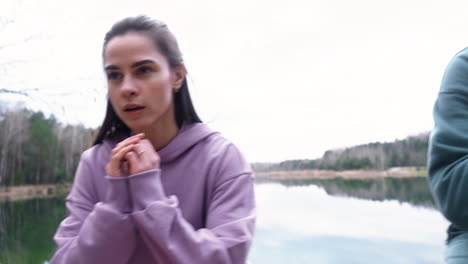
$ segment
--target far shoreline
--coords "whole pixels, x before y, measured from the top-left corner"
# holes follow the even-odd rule
[[[71,184],[41,184],[39,185],[31,185],[9,186],[0,186],[0,203],[4,202],[13,201],[19,201],[40,198],[49,198],[68,194],[71,188]]]
[[[427,173],[424,168],[412,167],[398,167],[385,170],[345,170],[341,171],[327,170],[299,170],[277,171],[254,172],[255,176],[258,181],[265,181],[308,180],[324,180],[331,179],[360,180],[369,179],[392,178],[404,178],[427,177]],[[72,183],[54,184],[30,185],[10,186],[8,187],[0,186],[0,202],[28,200],[38,198],[48,198],[67,195],[71,189]]]
[[[316,169],[312,170],[300,170],[278,171],[255,172],[255,175],[258,180],[312,180],[314,179],[319,180],[334,179],[338,178],[345,179],[369,179],[392,178],[404,178],[427,177],[427,173],[424,168],[412,167],[396,167],[385,170],[345,170],[341,171],[329,170],[320,170]]]

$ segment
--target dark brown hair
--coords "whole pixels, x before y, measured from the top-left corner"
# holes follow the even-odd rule
[[[104,55],[107,44],[113,38],[117,36],[123,35],[129,32],[136,32],[141,33],[152,39],[157,50],[167,58],[169,65],[172,69],[179,66],[183,66],[183,58],[176,40],[174,36],[169,30],[166,24],[160,21],[144,16],[135,16],[126,18],[115,23],[105,37],[103,47],[102,55],[104,61]],[[176,122],[180,129],[183,123],[189,124],[197,122],[202,122],[195,111],[188,89],[187,79],[185,77],[179,90],[174,95],[174,102]],[[106,114],[93,145],[102,143],[105,138],[112,138],[118,134],[130,134],[130,130],[117,115],[108,98]]]

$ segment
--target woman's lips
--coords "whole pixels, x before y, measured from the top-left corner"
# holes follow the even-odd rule
[[[124,107],[124,111],[127,113],[134,114],[141,113],[144,109],[146,107],[139,105],[128,105]]]

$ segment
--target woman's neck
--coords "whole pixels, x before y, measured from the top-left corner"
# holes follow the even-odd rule
[[[155,150],[158,151],[167,145],[178,133],[179,129],[175,120],[175,117],[169,118],[160,120],[156,123],[149,127],[140,131],[134,131],[138,133],[145,133],[145,138],[149,140],[152,144]]]
[[[166,126],[162,128],[158,127],[154,129],[150,132],[145,132],[146,137],[152,144],[156,151],[158,151],[167,145],[177,134],[179,129],[178,128],[175,122],[173,126]]]

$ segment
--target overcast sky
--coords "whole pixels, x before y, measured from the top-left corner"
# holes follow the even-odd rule
[[[468,2],[451,0],[437,1],[419,0],[405,1],[345,0],[271,1],[261,0],[221,1],[217,0],[179,1],[64,1],[54,0],[32,1],[2,0],[0,7],[0,88],[17,89],[39,89],[31,92],[32,99],[0,94],[0,100],[12,102],[24,101],[27,106],[54,114],[63,122],[84,124],[90,127],[97,127],[104,118],[106,87],[102,70],[101,51],[103,37],[112,24],[123,17],[144,14],[165,21],[176,36],[184,54],[191,81],[191,91],[195,105],[202,119],[237,144],[251,162],[320,157],[327,150],[378,141],[391,141],[431,130],[433,125],[432,108],[444,69],[454,54],[468,45]]]

